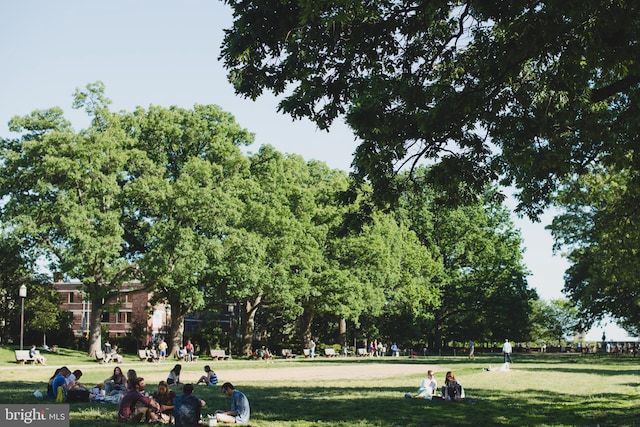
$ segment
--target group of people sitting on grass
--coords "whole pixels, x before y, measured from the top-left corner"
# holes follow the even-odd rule
[[[68,367],[64,366],[63,367],[57,368],[54,373],[48,381],[46,397],[58,401],[66,401],[69,394],[74,391],[88,391],[86,387],[79,381],[83,374],[81,370],[75,370],[72,372]]]
[[[259,348],[258,348],[253,352],[253,356],[254,358],[263,360],[267,362],[273,362],[273,355],[271,351],[264,345]]]
[[[123,359],[123,355],[119,354],[119,350],[117,345],[112,346],[108,340],[104,344],[103,348],[104,362],[106,363],[112,361],[116,363],[122,363]]]
[[[172,369],[166,381],[160,381],[156,390],[150,395],[145,391],[146,385],[144,378],[138,376],[135,370],[130,368],[125,376],[119,366],[114,367],[112,375],[104,380],[104,392],[100,384],[90,390],[79,381],[82,376],[82,371],[76,370],[72,372],[66,365],[57,369],[49,381],[47,389],[47,398],[59,401],[69,401],[66,397],[74,390],[83,390],[97,400],[103,400],[115,397],[112,401],[119,403],[118,418],[119,422],[171,423],[180,426],[193,426],[201,423],[201,408],[205,406],[205,401],[193,395],[194,384],[182,384],[180,380],[181,365],[177,364]],[[231,383],[225,382],[222,386],[222,393],[231,398],[231,411],[217,410],[215,416],[217,421],[223,423],[247,423],[250,417],[250,408],[248,400],[243,393],[235,389]],[[207,364],[204,368],[205,373],[197,380],[196,385],[203,383],[208,386],[216,386],[219,382],[216,374]],[[182,385],[182,394],[178,395],[169,387]]]
[[[204,368],[205,373],[198,380],[196,384],[204,383],[206,385],[214,386],[218,384],[217,374],[211,369],[209,365],[205,365]],[[181,384],[180,380],[180,376],[182,368],[182,364],[176,364],[169,373],[167,377],[166,383],[169,385],[174,385]]]
[[[457,379],[452,371],[448,371],[445,376],[444,385],[438,390],[437,381],[432,370],[427,370],[427,377],[423,379],[416,395],[406,394],[405,397],[412,397],[428,399],[441,398],[447,401],[459,401],[465,398],[464,389]]]
[[[134,385],[123,396],[119,406],[118,417],[119,422],[123,423],[127,422],[170,423],[179,426],[192,426],[201,424],[201,410],[207,403],[193,394],[195,388],[193,384],[184,384],[182,388],[182,394],[178,395],[172,391],[166,381],[161,381],[158,385],[157,391],[153,392],[151,396],[145,391],[145,382],[143,377],[130,377],[129,382]],[[216,421],[223,423],[245,423],[249,421],[250,415],[249,401],[243,393],[235,389],[231,383],[226,382],[222,386],[222,392],[231,399],[231,411],[216,411]],[[203,382],[207,385],[217,385],[217,378],[209,366],[205,366],[206,375],[202,376],[196,384]],[[172,371],[173,385],[181,384],[179,377],[181,368],[176,365]],[[174,375],[177,367],[178,375]]]

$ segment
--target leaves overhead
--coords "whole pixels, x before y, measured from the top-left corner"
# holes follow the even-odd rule
[[[639,134],[637,117],[640,76],[638,3],[624,0],[590,0],[568,3],[564,0],[495,2],[491,1],[282,1],[278,0],[226,1],[234,10],[234,23],[226,32],[221,55],[237,93],[255,99],[267,90],[283,96],[278,109],[297,118],[308,117],[324,130],[336,119],[343,116],[361,142],[355,154],[356,175],[371,182],[380,201],[392,200],[403,190],[392,183],[397,172],[425,161],[438,163],[429,175],[423,176],[458,198],[480,194],[486,183],[500,178],[503,184],[514,184],[519,190],[520,210],[537,218],[557,188],[557,180],[569,174],[582,174],[586,165],[597,160],[614,164],[634,143],[633,136]]]

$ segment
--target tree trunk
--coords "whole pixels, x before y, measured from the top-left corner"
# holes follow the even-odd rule
[[[348,347],[347,338],[347,324],[346,319],[342,318],[339,321],[339,341],[342,347]]]
[[[253,351],[252,346],[252,341],[255,328],[255,316],[263,296],[259,295],[252,301],[247,300],[245,303],[245,308],[244,313],[240,313],[239,319],[245,318],[242,336],[242,347],[241,351],[244,356],[249,357],[251,356]]]
[[[301,332],[302,348],[308,348],[309,344],[312,339],[312,325],[314,318],[314,313],[310,310],[305,310],[301,318]]]
[[[91,309],[89,315],[90,322],[89,329],[89,340],[88,357],[94,357],[97,350],[101,350],[101,322],[103,307],[102,302],[102,298],[99,297],[91,298]],[[95,295],[99,293],[95,292],[90,295]]]
[[[435,348],[434,349],[436,353],[440,354],[440,353],[442,349],[442,319],[439,314],[436,314],[435,322],[436,326],[435,330],[434,339]]]
[[[180,314],[174,312],[174,307],[178,307],[178,304],[171,303],[171,320],[172,318],[171,326],[169,330],[169,335],[167,339],[167,343],[169,347],[167,357],[175,357],[178,351],[182,346],[184,335],[184,319],[187,314]]]

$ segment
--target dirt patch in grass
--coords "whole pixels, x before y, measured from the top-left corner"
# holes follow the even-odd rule
[[[221,381],[239,382],[246,381],[254,381],[313,380],[362,379],[397,377],[407,375],[422,374],[426,375],[427,370],[432,369],[435,373],[447,370],[441,366],[422,364],[379,364],[371,363],[361,364],[335,365],[319,364],[315,366],[313,362],[309,362],[302,366],[281,366],[285,363],[266,364],[264,368],[242,369],[216,369],[215,364],[209,365],[215,370],[218,377]],[[150,375],[154,381],[164,379],[165,375],[157,375]]]

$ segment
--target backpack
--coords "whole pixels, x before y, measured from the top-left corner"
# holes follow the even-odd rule
[[[452,400],[457,396],[460,394],[460,386],[458,382],[454,380],[455,381],[450,381],[447,385],[447,391],[449,396]]]
[[[80,389],[73,389],[67,391],[65,401],[69,403],[80,402],[89,402],[90,394],[88,390]]]

